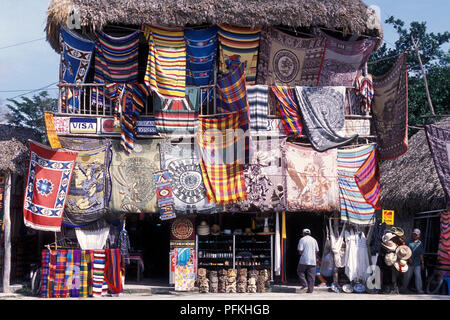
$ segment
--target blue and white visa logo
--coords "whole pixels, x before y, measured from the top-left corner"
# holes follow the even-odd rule
[[[93,134],[97,133],[97,119],[95,118],[70,118],[70,133],[78,133]]]

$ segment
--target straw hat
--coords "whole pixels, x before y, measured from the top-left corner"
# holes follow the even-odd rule
[[[385,243],[391,240],[396,236],[394,233],[388,232],[386,233],[382,236],[382,242]]]
[[[396,253],[399,259],[404,260],[408,260],[412,255],[412,251],[409,246],[404,245],[400,245],[396,250]]]
[[[211,234],[214,235],[220,235],[220,226],[217,224],[213,224],[210,229]]]
[[[200,235],[209,235],[210,231],[210,229],[206,221],[203,220],[197,228],[197,234]]]
[[[395,252],[391,252],[385,255],[385,261],[386,265],[390,266],[394,265],[394,264],[397,260],[397,256]]]
[[[390,251],[394,251],[396,250],[398,246],[391,240],[390,240],[386,242],[382,242],[382,245],[387,249]]]
[[[394,263],[394,267],[399,271],[403,273],[404,273],[408,271],[408,265],[406,260],[399,260]]]

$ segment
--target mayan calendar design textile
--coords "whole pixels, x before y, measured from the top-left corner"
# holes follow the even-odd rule
[[[249,108],[250,124],[250,129],[254,131],[268,131],[268,113],[269,109],[268,98],[268,86],[264,85],[248,85],[247,88],[247,96]]]
[[[132,212],[135,213],[153,213],[158,212],[156,200],[156,192],[154,178],[154,173],[161,170],[160,165],[160,158],[158,142],[151,140],[146,141],[140,141],[136,143],[133,152],[130,153],[124,152],[118,142],[113,142],[113,157],[111,167],[112,189],[112,194],[110,208],[113,212],[122,213]]]
[[[368,225],[374,222],[373,218],[375,210],[373,206],[367,202],[361,193],[356,182],[355,177],[356,173],[366,161],[375,148],[374,144],[350,149],[338,149],[337,165],[338,179],[340,198],[341,220],[356,224]]]
[[[287,87],[273,86],[272,90],[277,100],[277,107],[281,116],[281,121],[283,125],[284,129],[286,135],[293,134],[297,137],[301,137],[303,128],[298,106],[295,98],[295,94],[293,90]]]
[[[380,160],[388,160],[397,158],[408,151],[408,137],[407,133],[408,113],[407,69],[406,68],[406,54],[400,55],[392,69],[385,75],[378,77],[373,76],[374,96],[372,106],[372,112],[373,120],[377,136],[378,151]]]
[[[319,78],[318,85],[321,86],[353,86],[358,72],[364,66],[375,47],[377,39],[364,38],[363,40],[353,41],[344,41],[336,39],[326,34],[320,30],[317,30],[318,35],[326,39],[326,47]]]
[[[261,40],[259,54],[257,79],[257,84],[300,86],[316,86],[325,48],[325,39],[320,37],[310,38],[301,38],[292,36],[273,28],[264,28],[261,32]]]
[[[450,209],[450,130],[440,128],[435,125],[429,125],[425,126],[428,143],[433,159],[436,171],[444,191],[445,191],[447,199],[447,208]]]
[[[195,231],[194,227],[195,223],[195,219],[192,218],[180,217],[172,221],[170,228],[170,239],[173,240],[194,240],[195,238]]]
[[[438,250],[438,260],[439,268],[441,269],[450,271],[450,212],[442,211],[440,218],[440,238]]]
[[[163,170],[154,174],[156,189],[157,200],[158,206],[160,210],[160,220],[166,220],[171,219],[176,217],[174,210],[174,204],[173,191],[172,191],[170,174],[167,170]]]
[[[74,139],[72,147],[67,149],[77,151],[78,153],[67,199],[63,221],[64,224],[73,227],[82,226],[88,223],[96,221],[103,217],[108,208],[111,195],[111,188],[110,167],[112,154],[111,149],[111,142],[106,140],[101,147],[85,150],[85,146],[76,144],[78,140]]]
[[[60,28],[60,40],[63,50],[61,56],[61,80],[68,83],[84,83],[90,66],[95,44],[91,41],[82,38],[76,34],[64,28]]]
[[[148,59],[144,81],[149,88],[164,98],[181,99],[185,97],[186,74],[186,48],[184,38],[184,33],[183,29],[175,28],[160,27],[148,25],[143,25],[142,29],[149,45]]]
[[[67,194],[71,181],[77,155],[76,152],[55,151],[43,145],[30,141],[30,159],[23,208],[24,222],[25,226],[35,229],[45,231],[60,231],[63,213],[66,203]]]
[[[337,156],[336,148],[325,152],[318,152],[308,147],[303,147],[287,142],[285,148],[286,173],[287,185],[286,192],[288,211],[339,211],[339,194],[337,178],[337,166],[336,162]]]
[[[300,108],[305,131],[313,146],[317,150],[322,152],[329,149],[334,148],[348,144],[357,138],[356,134],[349,137],[344,136],[345,126],[345,87],[296,87],[296,93]]]
[[[255,84],[258,59],[258,53],[260,38],[260,28],[251,28],[235,27],[223,24],[219,25],[218,37],[219,43],[219,73],[226,73],[233,69],[236,66],[242,63],[245,68],[245,79],[248,84]]]
[[[284,164],[282,160],[282,151],[284,148],[286,140],[285,138],[280,139],[267,137],[260,140],[255,141],[255,152],[250,165],[244,168],[244,173],[247,196],[248,199],[236,204],[226,206],[226,211],[230,212],[253,211],[275,211],[279,212],[285,210],[286,204],[286,191],[286,178]]]
[[[380,171],[377,150],[375,146],[368,156],[366,160],[356,172],[355,175],[355,180],[359,190],[367,202],[373,206],[377,210],[381,210],[381,205],[380,200],[381,194]]]
[[[206,191],[203,183],[202,174],[199,163],[198,156],[193,144],[179,143],[181,144],[173,144],[169,142],[162,142],[160,146],[161,158],[161,168],[168,171],[170,173],[176,213],[204,213],[213,212],[216,208],[215,204],[209,202],[206,196]]]
[[[214,83],[214,78],[215,64],[217,52],[217,33],[218,29],[216,25],[211,27],[203,29],[184,29],[184,35],[186,46],[186,59],[187,63],[186,70],[186,85],[204,86]]]

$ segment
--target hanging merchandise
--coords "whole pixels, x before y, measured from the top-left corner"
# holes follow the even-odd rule
[[[110,292],[114,294],[118,294],[123,291],[122,274],[124,270],[124,266],[123,259],[120,249],[116,248],[117,249],[110,249],[106,250],[105,276],[105,281],[107,284]]]
[[[344,136],[345,128],[345,87],[296,87],[296,93],[299,104],[306,133],[314,148],[320,152],[348,144],[355,140],[359,136],[355,134],[349,137]]]
[[[303,38],[295,37],[280,31],[272,27],[262,29],[259,54],[257,79],[255,80],[259,84],[297,86],[316,86],[325,48],[325,39],[320,37],[310,38]]]
[[[367,279],[368,275],[366,271],[369,266],[369,261],[366,243],[366,239],[364,233],[360,232],[356,233],[352,230],[348,231],[346,230],[344,233],[344,239],[346,244],[345,259],[345,273],[351,282],[352,281],[357,280],[365,282]]]
[[[51,113],[44,112],[45,127],[46,129],[47,138],[52,149],[58,149],[62,147],[57,134],[54,122],[53,114]]]
[[[370,74],[363,75],[359,74],[356,79],[356,95],[360,100],[361,111],[365,113],[365,114],[369,114],[370,111],[374,93],[372,75]]]
[[[93,229],[89,228],[75,228],[75,233],[79,244],[82,250],[87,250],[102,249],[105,247],[108,237],[110,229],[109,225],[105,225],[105,226],[98,228]]]
[[[164,98],[173,99],[182,99],[185,97],[186,77],[186,48],[183,29],[148,25],[143,25],[142,30],[148,42],[149,48],[148,58],[144,81],[149,88]]]
[[[319,152],[315,151],[311,148],[299,146],[292,143],[287,142],[285,146],[287,178],[287,204],[290,211],[339,211],[339,198],[337,178],[337,166],[336,162],[337,156],[336,148],[325,152]]]
[[[366,201],[374,207],[374,209],[379,210],[381,209],[381,204],[380,202],[381,192],[380,173],[377,149],[375,145],[365,161],[355,173],[354,178],[359,190]]]
[[[264,85],[247,85],[247,96],[249,108],[250,126],[251,131],[268,131],[268,109],[269,111],[268,96],[269,92],[268,90],[268,86]]]
[[[398,157],[408,151],[408,131],[407,127],[408,119],[408,88],[407,81],[406,54],[400,55],[393,67],[387,74],[377,77],[373,77],[374,96],[372,106],[372,112],[374,124],[377,135],[377,140],[378,152],[380,160],[390,160]]]
[[[176,261],[174,278],[175,286],[175,291],[190,291],[194,290],[195,280],[196,275],[195,268],[194,260],[195,250],[191,248],[175,248],[174,253],[177,260]]]
[[[63,211],[65,207],[68,189],[71,182],[77,156],[77,152],[56,151],[30,140],[30,159],[24,198],[23,210],[24,222],[25,226],[38,230],[59,232],[60,230],[63,217]]]
[[[331,218],[329,221],[330,238],[330,242],[331,250],[333,254],[335,268],[341,268],[345,266],[345,249],[343,249],[344,235],[345,229],[347,222],[344,222],[344,224],[341,231],[338,235],[335,235],[334,229],[332,227],[331,222]]]
[[[157,201],[160,212],[160,220],[166,220],[171,219],[176,217],[174,209],[174,205],[173,190],[172,192],[170,173],[166,170],[165,170],[154,173],[155,186],[156,188]]]
[[[280,213],[276,211],[275,216],[276,216],[275,229],[275,233],[274,254],[274,272],[276,276],[279,276],[281,271],[281,251],[280,253],[281,247],[280,230],[280,226],[279,217]],[[245,231],[244,234],[246,233]]]
[[[298,106],[295,99],[295,94],[293,90],[287,87],[273,86],[272,90],[275,95],[277,99],[277,107],[281,116],[281,119],[286,135],[295,134],[296,137],[300,138],[302,134],[303,129],[303,125],[301,119]]]
[[[286,223],[286,215],[284,210],[282,213],[282,220],[281,225],[282,223],[281,229],[282,227],[281,236],[281,279],[282,283],[286,283],[287,280],[286,275],[287,271],[286,262],[287,244]]]
[[[442,211],[440,215],[440,237],[438,249],[438,263],[440,269],[450,271],[450,212],[446,211]]]
[[[255,84],[258,59],[258,53],[260,38],[260,28],[235,27],[230,25],[220,24],[218,32],[219,48],[219,74],[225,73],[232,70],[236,65],[243,64],[245,68],[245,79],[248,84]]]

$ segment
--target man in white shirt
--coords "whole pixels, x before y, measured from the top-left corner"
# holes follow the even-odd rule
[[[303,229],[303,237],[299,241],[297,248],[300,256],[297,272],[300,280],[301,290],[303,291],[307,288],[306,293],[312,293],[314,288],[314,284],[316,272],[316,267],[317,255],[319,251],[318,245],[316,240],[311,236],[311,231],[308,229]]]

